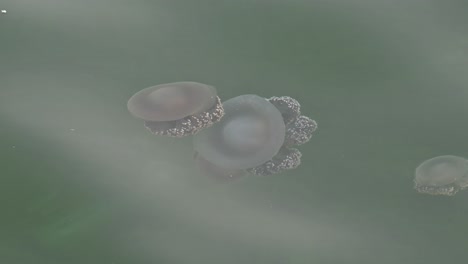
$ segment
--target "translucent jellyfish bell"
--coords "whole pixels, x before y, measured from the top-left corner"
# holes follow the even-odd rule
[[[133,95],[128,101],[127,106],[130,113],[137,118],[144,120],[145,127],[153,133],[157,135],[166,135],[174,137],[182,137],[188,135],[192,135],[220,120],[224,113],[220,99],[217,95],[216,89],[212,86],[195,82],[175,82],[153,86],[142,90]]]
[[[247,173],[262,176],[277,174],[288,170],[297,168],[300,164],[302,155],[298,149],[291,147],[304,144],[309,141],[317,127],[317,123],[308,117],[300,115],[300,106],[297,100],[287,96],[275,97],[267,99],[254,95],[244,95],[229,100],[224,103],[226,115],[219,123],[195,136],[194,143],[196,153],[195,161],[202,170],[208,175],[227,180],[237,179]]]
[[[415,172],[414,187],[418,192],[435,195],[446,195],[450,196],[455,195],[458,191],[468,187],[468,161],[465,159],[460,157],[449,155],[443,155],[445,156],[440,156],[429,159],[423,162],[417,167]]]
[[[260,165],[273,158],[281,148],[284,142],[285,136],[285,124],[279,110],[266,99],[255,95],[242,95],[223,102],[225,114],[222,120],[214,125],[210,128],[200,132],[194,138],[194,148],[204,159],[218,167],[229,170],[241,170],[254,167]]]

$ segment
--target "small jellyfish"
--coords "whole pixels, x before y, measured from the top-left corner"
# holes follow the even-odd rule
[[[222,120],[211,127],[197,134],[194,138],[194,147],[197,157],[196,161],[205,172],[224,177],[228,176],[236,178],[246,173],[257,175],[270,175],[280,173],[286,170],[296,168],[301,162],[301,151],[291,147],[306,143],[311,138],[312,132],[316,130],[317,126],[316,122],[309,118],[300,115],[300,105],[295,99],[285,96],[266,99],[256,95],[242,95],[228,100],[223,103],[225,114]]]
[[[443,155],[445,156],[440,156],[429,159],[423,162],[416,168],[415,172],[414,187],[418,192],[435,195],[442,195],[453,196],[459,191],[468,187],[468,161],[463,158],[451,155]]]
[[[144,124],[146,128],[156,135],[165,135],[173,137],[182,137],[195,134],[204,128],[208,127],[219,121],[223,117],[224,113],[223,107],[220,99],[217,95],[216,89],[212,86],[195,82],[175,82],[153,86],[142,90],[133,95],[128,101],[127,106],[130,113],[137,118],[144,120]]]

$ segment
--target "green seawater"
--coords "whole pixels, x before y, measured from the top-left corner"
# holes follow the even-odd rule
[[[0,7],[8,12],[0,14],[0,263],[17,264],[147,264],[228,264],[232,263],[325,264],[412,264],[465,263],[468,246],[468,191],[461,191],[452,197],[425,195],[413,190],[414,169],[423,161],[440,155],[453,155],[468,158],[468,29],[468,2],[457,0],[440,1],[300,0],[283,1],[275,0],[156,0],[152,1],[68,0],[2,0]],[[319,127],[309,143],[298,147],[303,154],[301,166],[285,173],[268,177],[248,177],[228,183],[218,183],[200,172],[194,163],[191,137],[176,139],[151,135],[127,110],[126,104],[131,95],[148,86],[177,81],[194,81],[214,85],[223,100],[244,94],[256,94],[263,97],[289,95],[301,102],[301,112],[317,121]]]

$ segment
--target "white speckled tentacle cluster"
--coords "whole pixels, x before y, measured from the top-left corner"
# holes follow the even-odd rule
[[[261,165],[247,170],[251,174],[263,176],[277,174],[283,172],[283,171],[297,168],[300,164],[302,155],[300,151],[292,146],[298,146],[304,144],[310,140],[313,132],[317,129],[317,122],[308,117],[301,115],[299,102],[291,97],[285,96],[279,97],[272,97],[268,99],[282,114],[286,127],[286,133],[284,145],[277,155],[275,155],[272,159]]]
[[[145,127],[152,133],[156,135],[165,135],[173,137],[182,137],[190,135],[194,135],[203,129],[211,126],[215,123],[219,121],[224,115],[224,110],[220,99],[217,95],[216,100],[216,104],[210,109],[201,113],[194,115],[192,115],[176,121],[166,122],[157,122],[145,121]]]
[[[452,196],[456,194],[456,193],[462,189],[457,186],[458,185],[452,184],[442,187],[438,186],[429,186],[419,185],[416,183],[414,187],[418,192],[427,194],[436,195],[443,195]]]
[[[313,132],[317,129],[317,125],[316,121],[315,121],[310,118],[306,116],[300,116],[287,126],[286,129],[285,146],[298,146],[307,143],[311,139]]]
[[[247,170],[249,173],[260,176],[266,176],[280,173],[286,170],[294,169],[298,167],[301,163],[301,159],[302,155],[298,149],[292,148],[287,148],[283,147],[277,155],[271,160],[261,165]]]

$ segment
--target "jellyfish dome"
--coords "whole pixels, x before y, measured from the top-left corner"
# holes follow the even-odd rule
[[[300,115],[300,105],[295,99],[285,96],[267,99],[256,95],[242,95],[228,100],[223,103],[225,114],[222,120],[211,127],[197,134],[194,138],[194,147],[197,157],[196,161],[203,171],[223,177],[227,175],[232,178],[239,178],[236,176],[247,173],[261,176],[281,173],[286,170],[293,169],[300,165],[302,153],[291,146],[305,144],[311,137],[312,133],[317,127],[316,121]]]
[[[254,95],[242,95],[228,100],[223,103],[225,114],[222,120],[210,128],[198,133],[194,139],[194,145],[195,151],[208,161],[216,165],[226,169],[245,169],[257,166],[264,163],[269,160],[277,154],[283,144],[285,136],[285,125],[283,121],[282,116],[278,109],[264,98]]]
[[[461,157],[450,155],[443,155],[445,156],[440,156],[429,159],[421,163],[415,170],[414,187],[418,192],[427,194],[438,195],[444,195],[453,196],[459,191],[468,187],[468,161]]]
[[[220,98],[217,95],[216,89],[212,86],[195,82],[175,82],[173,83],[161,84],[144,89],[136,93],[128,100],[127,107],[130,113],[135,117],[144,120],[145,127],[150,130],[153,134],[160,135],[165,135],[175,137],[181,137],[195,134],[202,129],[210,126],[221,119],[224,113]]]

